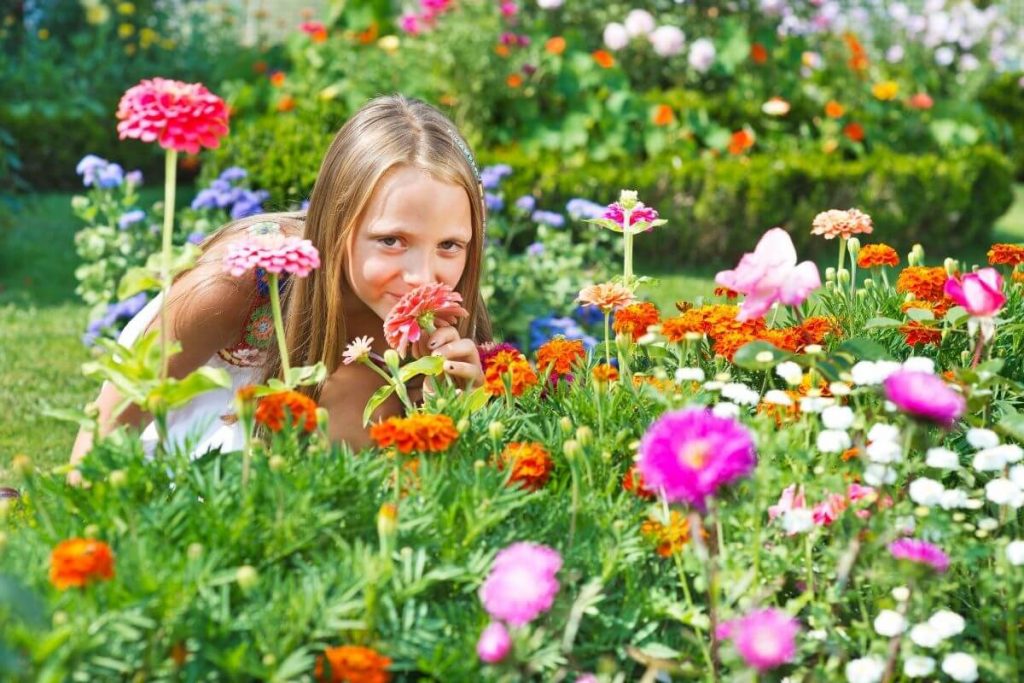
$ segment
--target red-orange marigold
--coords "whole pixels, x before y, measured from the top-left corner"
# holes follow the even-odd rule
[[[884,244],[869,244],[862,247],[858,255],[857,264],[859,267],[867,269],[884,266],[892,266],[894,267],[899,265],[899,257],[896,251],[891,246]]]
[[[414,451],[428,453],[444,452],[458,438],[459,434],[451,418],[447,415],[415,413],[407,417],[391,417],[371,427],[370,436],[379,447],[384,448],[394,446],[402,453],[407,454]]]
[[[283,429],[286,417],[286,410],[290,414],[292,427],[297,426],[301,423],[303,429],[307,432],[311,432],[317,427],[317,419],[316,414],[317,404],[310,398],[296,391],[287,390],[264,396],[258,403],[255,414],[256,423],[266,426],[271,432],[278,432]]]
[[[327,647],[323,655],[317,658],[314,674],[317,680],[323,683],[387,683],[391,680],[387,668],[392,664],[391,659],[380,654],[371,648],[360,646],[345,645],[338,647]]]
[[[595,382],[600,383],[615,382],[619,377],[619,371],[613,366],[607,363],[603,363],[595,366],[591,373]]]
[[[538,384],[538,378],[535,372],[524,355],[517,351],[501,351],[488,361],[485,370],[485,391],[492,396],[499,396],[504,394],[506,390],[506,378],[513,396],[520,396],[528,387]]]
[[[109,546],[105,542],[89,539],[73,538],[59,543],[52,551],[50,561],[50,581],[57,589],[62,590],[72,587],[82,587],[95,580],[111,580],[114,576],[114,556]]]
[[[623,489],[641,498],[655,498],[656,492],[647,488],[642,475],[636,465],[632,465],[627,471],[624,476],[622,484]]]
[[[900,331],[903,335],[907,345],[913,347],[929,344],[938,346],[941,342],[941,334],[940,330],[925,325],[917,321],[913,321],[900,327]]]
[[[911,293],[917,298],[925,301],[940,302],[945,296],[944,288],[948,276],[944,268],[940,266],[931,267],[921,266],[910,266],[901,271],[897,279],[896,290],[902,293]]]
[[[555,374],[564,375],[571,373],[573,364],[586,355],[582,340],[569,340],[563,337],[555,337],[541,345],[537,352],[537,367],[545,372],[550,368]]]
[[[690,539],[690,528],[688,519],[677,510],[671,510],[668,526],[654,519],[648,519],[641,524],[641,533],[657,543],[656,553],[662,557],[669,557],[674,554],[680,552]]]
[[[632,339],[636,341],[645,334],[649,326],[657,324],[660,318],[658,308],[651,302],[640,302],[618,309],[615,313],[613,328],[614,332],[631,335]]]
[[[517,483],[530,490],[536,490],[542,487],[548,482],[553,462],[547,450],[540,444],[532,442],[512,442],[507,445],[499,456],[498,463],[499,469],[503,470],[507,467],[511,472],[509,483]]]
[[[987,254],[990,265],[1008,265],[1015,266],[1024,263],[1024,246],[1020,245],[1004,243],[998,243],[992,245]]]

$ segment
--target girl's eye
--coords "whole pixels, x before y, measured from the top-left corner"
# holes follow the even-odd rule
[[[382,244],[383,246],[390,247],[399,246],[399,241],[397,237],[389,236],[381,237],[377,239],[378,243]]]
[[[461,249],[461,245],[457,242],[451,240],[447,240],[440,244],[442,250],[447,251],[457,251]]]

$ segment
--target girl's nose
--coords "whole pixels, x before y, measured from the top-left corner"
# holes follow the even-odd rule
[[[433,264],[431,258],[427,255],[423,256],[418,256],[410,260],[405,266],[404,279],[409,286],[415,287],[434,282],[435,281]]]

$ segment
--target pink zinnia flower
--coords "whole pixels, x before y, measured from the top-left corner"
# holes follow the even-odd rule
[[[647,207],[643,203],[638,201],[630,214],[630,226],[640,221],[651,222],[659,218],[659,214],[657,210],[652,207]],[[623,207],[618,201],[607,206],[601,217],[612,221],[616,223],[620,226],[625,227],[625,216]]]
[[[409,344],[417,342],[424,330],[429,334],[435,330],[437,325],[453,325],[458,318],[469,316],[468,312],[461,306],[462,296],[443,283],[433,283],[418,287],[404,295],[391,310],[384,322],[384,333],[389,346],[398,351],[399,355],[404,358]]]
[[[156,141],[164,149],[195,154],[203,147],[218,148],[220,138],[228,133],[228,110],[225,102],[199,83],[189,83],[161,78],[145,79],[125,92],[119,103],[116,116],[119,120],[117,130],[121,139],[134,138],[146,142]]]
[[[634,300],[633,291],[628,287],[612,282],[587,286],[581,290],[577,300],[585,306],[595,306],[601,309],[606,314],[613,310],[630,305]]]
[[[768,508],[769,519],[773,520],[777,517],[791,510],[799,509],[803,509],[807,507],[805,498],[802,486],[790,485],[783,491],[777,504],[773,505]]]
[[[500,622],[496,621],[490,623],[482,632],[477,644],[477,654],[483,662],[493,664],[502,661],[507,655],[512,645],[510,636],[505,626]]]
[[[715,282],[732,290],[746,295],[737,318],[740,322],[762,317],[776,301],[792,306],[802,303],[821,283],[817,267],[812,261],[804,261],[798,265],[796,250],[788,233],[780,228],[773,228],[764,234],[753,252],[744,255],[734,270],[721,271],[716,275]]]
[[[549,610],[559,589],[559,584],[555,577],[562,565],[562,558],[557,551],[546,546],[527,542],[522,542],[511,545],[499,552],[495,559],[490,572],[480,589],[480,596],[486,611],[494,618],[503,620],[514,626],[523,626]]]
[[[865,486],[855,483],[850,483],[847,489],[847,497],[850,502],[856,502],[863,499],[867,499],[876,496],[875,489],[869,486]]]
[[[289,237],[278,235],[262,235],[231,243],[223,260],[224,270],[235,277],[240,277],[254,268],[262,268],[269,273],[278,274],[283,272],[304,278],[314,269],[319,267],[320,263],[318,251],[309,240],[296,237]]]
[[[705,408],[690,408],[666,413],[650,425],[641,442],[638,468],[648,489],[661,490],[670,502],[685,502],[701,510],[705,508],[707,497],[713,495],[719,487],[749,475],[756,465],[756,453],[752,437],[747,429],[731,418],[717,417]]]
[[[949,556],[937,546],[922,540],[905,538],[892,542],[887,546],[891,555],[895,558],[929,566],[939,573],[943,573],[948,569],[950,562]]]
[[[307,21],[300,24],[300,30],[310,36],[322,35],[326,33],[326,27],[322,21]]]
[[[873,230],[873,224],[870,216],[856,209],[842,210],[833,209],[828,211],[819,213],[814,219],[812,225],[812,234],[824,236],[826,240],[838,237],[846,239],[856,234],[870,234]]]
[[[886,397],[902,411],[916,417],[938,423],[948,428],[965,412],[966,402],[963,396],[954,390],[940,377],[929,372],[908,370],[900,370],[891,374],[884,382]]]
[[[847,506],[847,501],[846,497],[840,494],[832,493],[827,496],[825,500],[814,507],[812,511],[812,518],[815,524],[822,526],[829,526],[840,516]]]
[[[945,283],[945,293],[966,310],[972,316],[976,318],[991,318],[999,313],[1007,299],[1003,292],[1003,279],[1000,273],[994,268],[983,268],[976,272],[965,274],[959,279],[951,276]]]
[[[752,612],[739,619],[722,622],[716,631],[716,638],[721,639],[731,639],[745,662],[762,673],[792,661],[796,652],[796,635],[800,628],[800,622],[781,610],[773,608],[768,608]]]
[[[401,16],[398,23],[400,29],[404,32],[411,35],[417,35],[422,31],[419,23],[419,19],[415,14],[407,13]]]

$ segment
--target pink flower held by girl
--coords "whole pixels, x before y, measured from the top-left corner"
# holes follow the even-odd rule
[[[818,268],[812,261],[804,261],[798,265],[796,250],[788,233],[780,228],[773,228],[764,234],[753,252],[744,255],[735,269],[718,272],[715,278],[716,283],[746,296],[737,318],[740,322],[763,317],[774,303],[779,302],[788,305],[799,305],[821,284]]]
[[[477,644],[477,653],[482,662],[493,664],[502,661],[508,654],[511,648],[511,638],[504,624],[496,621],[489,624],[481,634]]]
[[[954,390],[940,377],[929,372],[906,370],[900,370],[891,374],[884,382],[886,397],[896,405],[898,409],[913,416],[937,423],[948,428],[966,411],[966,402],[963,396]]]
[[[685,502],[701,510],[705,509],[707,498],[715,494],[720,487],[749,475],[756,466],[756,453],[752,437],[748,430],[735,420],[716,416],[704,408],[690,408],[665,413],[649,427],[641,443],[638,467],[647,487],[655,491],[662,490],[669,502]]]
[[[906,538],[891,542],[888,546],[888,550],[894,558],[928,566],[940,573],[944,573],[948,569],[950,562],[949,556],[938,547],[923,540]]]
[[[124,93],[119,103],[116,116],[119,120],[117,127],[120,139],[132,138],[147,142],[157,142],[164,149],[195,154],[203,147],[218,148],[220,138],[228,133],[228,109],[223,100],[212,93],[199,83],[189,83],[161,78],[144,80]]]
[[[263,235],[232,243],[223,260],[224,270],[237,278],[255,268],[262,268],[269,273],[278,274],[283,272],[300,277],[306,277],[314,269],[319,267],[320,263],[318,251],[309,240],[296,237],[286,237],[279,235]]]
[[[800,628],[798,621],[779,609],[768,608],[752,612],[739,619],[723,622],[715,632],[718,639],[730,638],[746,663],[762,673],[792,661],[796,651],[796,635]]]
[[[562,566],[562,558],[558,552],[546,546],[527,542],[521,542],[512,545],[499,552],[486,579],[480,589],[480,597],[485,609],[493,618],[503,620],[514,626],[523,626],[551,608],[560,585],[554,576]]]
[[[404,358],[409,344],[417,342],[425,330],[429,335],[439,326],[452,326],[458,318],[469,316],[468,312],[461,306],[462,296],[443,283],[433,283],[418,287],[404,295],[394,306],[384,322],[384,332],[388,344]]]

